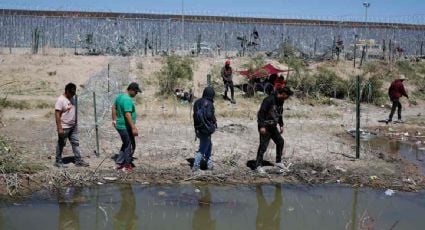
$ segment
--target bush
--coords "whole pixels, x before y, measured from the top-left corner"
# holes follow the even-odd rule
[[[211,72],[211,84],[212,86],[215,90],[221,87],[222,87],[223,83],[221,75],[221,70],[223,66],[218,64],[217,64],[213,66]]]
[[[397,61],[396,63],[396,67],[397,67],[400,73],[406,75],[406,77],[413,77],[411,76],[415,75],[415,70],[414,68],[409,61]]]
[[[380,105],[384,104],[387,99],[387,95],[385,90],[382,88],[383,84],[383,80],[376,76],[371,77],[368,79],[362,76],[360,78],[360,90],[361,94],[360,101],[363,102],[372,103],[376,105]],[[356,99],[356,87],[357,77],[353,76],[349,82],[349,95],[351,100],[355,101]]]
[[[301,81],[299,89],[303,92],[303,94],[308,96],[311,93],[315,92],[316,85],[317,83],[317,79],[316,77],[309,74],[306,74],[305,77],[302,78]]]
[[[335,72],[322,68],[320,70],[319,68],[319,73],[315,74],[316,82],[316,91],[322,95],[329,97],[335,97],[341,99],[345,98],[347,94],[348,90],[348,82],[337,76]]]
[[[192,80],[193,76],[193,72],[192,67],[194,63],[192,59],[188,57],[181,57],[173,55],[166,58],[166,62],[159,72],[156,73],[159,80],[159,94],[164,95],[169,95],[173,94],[175,89],[181,85],[186,83],[191,80]]]

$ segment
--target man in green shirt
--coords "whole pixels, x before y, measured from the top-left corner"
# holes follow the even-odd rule
[[[138,136],[138,131],[135,125],[136,121],[136,112],[134,103],[132,99],[134,97],[141,91],[139,85],[133,81],[128,87],[126,92],[119,94],[116,98],[114,103],[112,107],[112,122],[119,134],[123,143],[117,158],[116,161],[116,170],[122,170],[131,171],[133,167],[132,160],[133,162],[133,156],[136,146],[135,140],[135,136]]]

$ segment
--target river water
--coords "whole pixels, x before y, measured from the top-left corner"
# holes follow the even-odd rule
[[[44,191],[33,194],[30,198],[19,201],[1,201],[0,206],[0,229],[195,229],[317,229],[425,229],[425,192],[411,193],[396,192],[390,196],[386,195],[384,190],[375,190],[367,188],[355,188],[339,185],[326,185],[312,186],[302,185],[206,186],[186,185],[164,186],[117,184],[106,184],[93,187],[79,188],[64,188],[55,193]]]

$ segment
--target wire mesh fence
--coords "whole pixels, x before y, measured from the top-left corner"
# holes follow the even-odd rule
[[[207,50],[216,54],[220,51],[240,51],[244,45],[250,47],[254,46],[256,51],[272,51],[278,48],[284,41],[289,42],[305,53],[309,54],[326,52],[331,49],[336,39],[343,40],[346,45],[353,44],[356,39],[373,39],[378,43],[393,41],[393,50],[397,46],[403,48],[405,54],[414,55],[422,55],[425,30],[425,16],[414,15],[392,19],[369,18],[369,23],[360,23],[356,18],[344,17],[335,18],[331,17],[306,20],[296,19],[265,19],[242,17],[187,16],[183,19],[175,15],[117,14],[57,14],[57,15],[37,13],[31,15],[2,10],[0,14],[0,25],[2,29],[0,36],[0,46],[8,48],[28,48],[36,46],[44,53],[49,48],[63,48],[62,52],[79,52],[83,50],[89,54],[138,55],[155,55],[174,52],[189,52],[195,50],[197,41],[201,41]],[[373,23],[372,20],[379,20],[379,23]]]

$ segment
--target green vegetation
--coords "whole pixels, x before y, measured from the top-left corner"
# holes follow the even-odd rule
[[[33,163],[24,163],[20,157],[15,153],[13,151],[10,145],[7,144],[6,140],[1,137],[0,138],[0,173],[18,173],[16,172],[25,173],[34,173],[40,170],[44,169],[45,168],[41,166]]]
[[[159,95],[169,95],[173,94],[176,88],[188,83],[193,77],[193,72],[192,68],[194,64],[193,60],[188,57],[182,57],[173,55],[166,58],[166,62],[159,72],[156,73],[157,77],[159,81]]]
[[[0,99],[0,109],[3,108],[17,109],[21,110],[34,109],[34,108],[39,109],[53,108],[54,105],[53,104],[42,101],[39,101],[31,103],[30,101],[26,100],[13,100],[7,99],[7,97]]]
[[[223,83],[221,75],[221,71],[222,65],[217,65],[219,64],[212,66],[211,75],[211,83],[212,87],[216,90],[222,87]]]
[[[0,108],[10,108],[22,110],[26,109],[30,109],[31,107],[29,102],[23,100],[19,101],[12,100],[8,100],[6,96],[5,98],[0,99]]]

